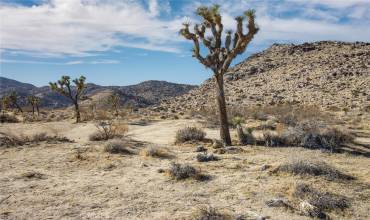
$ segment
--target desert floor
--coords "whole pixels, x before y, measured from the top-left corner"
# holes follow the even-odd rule
[[[70,122],[22,123],[0,125],[0,132],[9,132],[19,135],[30,135],[43,132],[65,136],[75,141],[74,143],[50,143],[42,142],[38,144],[7,148],[0,148],[0,219],[186,219],[199,207],[210,206],[235,215],[242,215],[249,219],[255,219],[259,216],[265,216],[271,219],[310,219],[296,212],[282,208],[273,208],[265,205],[265,201],[278,197],[289,198],[294,185],[300,182],[308,183],[318,189],[347,196],[351,201],[351,207],[343,213],[329,213],[333,219],[370,219],[370,159],[363,155],[354,155],[347,153],[333,154],[299,148],[270,148],[259,146],[246,146],[238,148],[241,152],[216,155],[222,160],[205,163],[196,162],[195,145],[178,146],[173,143],[176,131],[186,125],[199,125],[195,120],[162,120],[143,124],[133,124],[129,126],[128,138],[135,140],[130,142],[132,148],[138,151],[142,148],[150,146],[162,147],[168,150],[173,157],[161,159],[141,156],[140,154],[122,155],[103,152],[104,142],[90,142],[87,137],[96,130],[93,123],[74,124]],[[271,170],[291,158],[320,159],[344,172],[357,177],[352,181],[330,181],[320,177],[303,177],[284,174],[273,174]],[[208,181],[187,180],[183,181],[172,180],[164,173],[159,173],[158,169],[167,169],[172,162],[186,163],[198,168],[211,177]],[[205,129],[208,138],[217,138],[218,130]],[[365,132],[358,140],[366,147],[369,143],[369,139]],[[42,175],[34,177],[26,177],[25,173],[34,172]]]

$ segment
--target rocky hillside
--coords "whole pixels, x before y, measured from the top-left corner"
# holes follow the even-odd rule
[[[119,94],[122,105],[131,104],[136,107],[147,107],[151,105],[158,104],[162,99],[182,95],[197,87],[197,86],[172,83],[163,81],[153,81],[146,81],[135,85],[125,86],[101,86],[89,83],[87,87],[85,95],[91,100],[103,103],[110,94],[115,93]],[[26,97],[31,94],[33,94],[41,98],[41,107],[47,107],[57,108],[60,107],[68,107],[71,103],[68,99],[54,92],[52,92],[48,86],[41,87],[37,87],[33,85],[19,82],[8,78],[0,77],[0,97],[9,93],[12,91],[16,91],[20,98],[21,105],[26,105]]]
[[[287,44],[276,44],[262,52],[253,55],[233,68],[225,75],[226,93],[228,105],[244,105],[248,106],[261,105],[293,104],[297,105],[317,105],[327,109],[335,109],[362,110],[370,105],[370,43],[351,43],[322,41],[324,42],[307,43],[299,45]],[[166,99],[158,106],[150,109],[159,112],[185,112],[191,110],[198,110],[204,107],[215,105],[214,80],[208,79],[199,88],[191,91],[187,94],[173,99]]]

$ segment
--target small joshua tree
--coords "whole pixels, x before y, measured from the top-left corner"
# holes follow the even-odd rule
[[[4,115],[6,110],[9,108],[10,102],[9,96],[6,95],[2,97],[1,100],[1,104],[3,115]]]
[[[61,80],[59,80],[55,83],[51,82],[49,83],[52,90],[59,93],[64,96],[70,99],[73,103],[75,107],[76,123],[80,123],[81,119],[79,107],[79,101],[81,98],[86,87],[85,80],[87,79],[83,76],[79,76],[81,77],[73,80],[74,85],[75,83],[75,88],[73,89],[71,85],[70,77],[68,76],[62,76]]]
[[[180,31],[181,35],[188,40],[192,40],[194,45],[193,52],[193,57],[197,58],[201,64],[212,70],[217,86],[217,99],[219,110],[220,123],[221,125],[220,132],[221,138],[226,145],[231,145],[231,141],[228,123],[224,90],[224,82],[223,78],[224,74],[228,69],[231,63],[236,56],[242,54],[259,29],[255,23],[255,10],[249,10],[245,11],[243,16],[239,16],[235,18],[236,22],[236,29],[234,35],[231,30],[226,31],[226,36],[223,45],[222,40],[223,27],[222,18],[220,14],[218,4],[211,7],[199,7],[196,12],[202,19],[202,23],[194,25],[194,33],[189,30],[190,23],[183,23],[184,27]],[[201,55],[200,41],[209,52],[209,54],[205,56]],[[243,22],[246,17],[248,20],[247,24],[248,34],[243,34]],[[207,33],[206,32],[210,30],[212,36],[206,37]]]
[[[10,93],[8,97],[11,104],[16,107],[19,111],[19,112],[23,113],[23,111],[18,102],[18,96],[16,92],[14,91]]]
[[[37,111],[37,115],[39,115],[39,108],[40,98],[33,95],[31,95],[27,97],[28,102],[32,107],[32,114],[34,115],[35,111],[35,107]]]
[[[118,94],[119,93],[113,93],[115,94],[111,94],[108,98],[108,102],[111,106],[112,107],[112,111],[114,111],[116,116],[118,116],[119,113],[118,112],[120,102],[120,98]]]

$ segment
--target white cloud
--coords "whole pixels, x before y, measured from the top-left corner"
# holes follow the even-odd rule
[[[96,55],[101,52],[118,50],[116,47],[128,47],[167,52],[181,52],[183,39],[177,34],[185,15],[194,23],[197,19],[193,13],[196,7],[203,3],[220,3],[226,29],[234,29],[235,25],[234,16],[238,15],[248,8],[255,8],[257,12],[257,22],[262,29],[253,42],[260,45],[275,42],[288,41],[297,42],[321,40],[370,41],[370,31],[367,26],[370,22],[370,0],[289,0],[274,2],[267,0],[230,0],[182,1],[182,9],[171,12],[169,0],[148,0],[143,2],[135,0],[43,0],[42,4],[33,7],[0,4],[0,11],[1,21],[1,44],[0,49],[4,51],[41,57],[70,55],[83,57]],[[290,17],[282,16],[290,13],[294,13]],[[323,10],[322,5],[331,10]],[[345,23],[339,22],[345,18]],[[174,16],[169,15],[170,11]]]
[[[135,1],[126,0],[122,1],[109,1],[95,0],[91,1],[77,0],[52,0],[37,6],[30,7],[10,5],[4,5],[0,6],[0,15],[3,19],[1,23],[1,48],[6,49],[19,50],[34,53],[80,55],[86,55],[94,51],[105,51],[117,46],[137,47],[150,50],[156,50],[176,52],[176,47],[172,46],[179,41],[177,33],[171,25],[175,21],[168,21],[162,20],[156,17],[159,13],[156,1],[151,1],[152,3],[149,11]]]

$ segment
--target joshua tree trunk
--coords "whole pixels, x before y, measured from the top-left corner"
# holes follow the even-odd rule
[[[39,116],[39,106],[36,104],[37,115]]]
[[[79,108],[78,102],[76,102],[74,103],[75,107],[75,111],[76,119],[76,123],[79,123],[81,120]]]
[[[220,131],[220,135],[222,140],[226,146],[227,146],[231,145],[231,141],[229,129],[228,122],[226,107],[225,95],[224,91],[224,87],[223,74],[216,74],[215,77],[217,85],[217,99],[219,110],[220,125],[221,125]]]
[[[35,109],[34,105],[32,105],[32,106],[32,114],[34,117]]]

